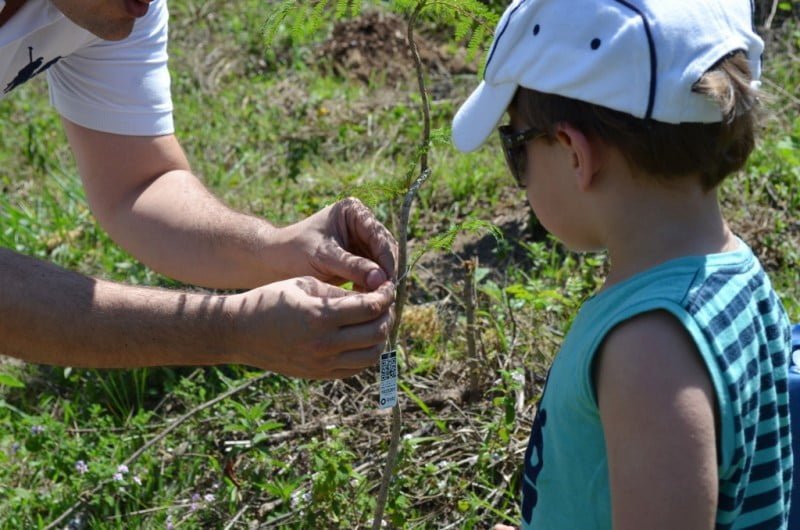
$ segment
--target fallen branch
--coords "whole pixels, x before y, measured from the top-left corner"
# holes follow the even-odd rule
[[[313,421],[271,435],[267,437],[257,445],[267,445],[278,444],[302,436],[316,435],[332,425],[341,426],[348,426],[360,423],[365,420],[379,417],[385,414],[375,409],[358,412],[347,416],[327,415]],[[421,398],[422,403],[430,410],[437,410],[449,405],[457,405],[470,402],[471,391],[468,386],[449,389]],[[417,403],[409,401],[406,412],[415,412],[423,409]],[[244,449],[253,448],[252,444],[244,447]]]
[[[245,505],[228,523],[223,530],[231,530],[239,519],[243,516],[245,512],[249,509],[249,505],[245,504]]]

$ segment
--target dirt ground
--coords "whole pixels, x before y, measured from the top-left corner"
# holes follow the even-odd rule
[[[416,76],[413,56],[407,44],[407,26],[405,21],[396,15],[373,11],[356,18],[343,21],[336,24],[330,37],[316,51],[317,57],[326,59],[319,62],[330,67],[336,75],[358,79],[364,82],[369,82],[379,75],[383,82],[392,85]],[[445,50],[443,45],[422,34],[414,34],[422,63],[430,75],[443,75],[476,74],[478,65],[476,61],[466,62],[466,52],[453,53]]]

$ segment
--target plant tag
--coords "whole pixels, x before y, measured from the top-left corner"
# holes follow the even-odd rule
[[[397,363],[396,350],[381,354],[380,367],[380,386],[379,409],[385,409],[393,407],[397,404]]]

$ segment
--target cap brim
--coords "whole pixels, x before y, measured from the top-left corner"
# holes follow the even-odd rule
[[[452,135],[455,146],[462,152],[470,152],[479,148],[495,130],[517,91],[518,84],[514,83],[491,85],[483,81],[462,105],[454,118],[452,130]]]

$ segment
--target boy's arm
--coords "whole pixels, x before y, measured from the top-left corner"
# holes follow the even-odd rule
[[[712,384],[695,344],[680,323],[669,313],[658,311],[640,315],[618,326],[607,337],[599,353],[594,375],[607,448],[613,524],[614,530],[654,529],[714,529],[717,504],[718,481],[715,423],[716,402]]]

